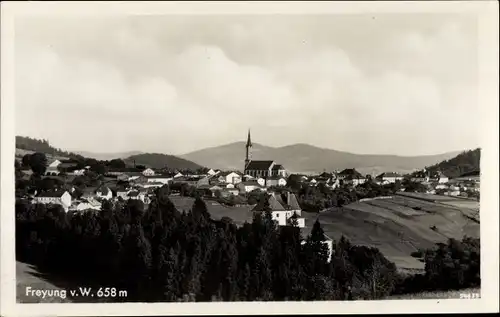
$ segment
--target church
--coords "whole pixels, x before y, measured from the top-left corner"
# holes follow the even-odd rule
[[[246,153],[244,170],[244,174],[247,175],[258,178],[283,177],[287,177],[287,172],[283,166],[283,165],[277,163],[272,160],[251,160],[251,151],[252,145],[250,131],[249,129],[247,138],[246,149]]]

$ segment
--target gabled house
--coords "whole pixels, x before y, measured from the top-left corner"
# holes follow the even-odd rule
[[[155,175],[155,171],[154,170],[150,168],[146,168],[146,169],[142,171],[142,174],[145,176],[153,176]]]
[[[59,175],[60,173],[59,169],[58,168],[61,163],[62,162],[56,159],[54,160],[52,160],[47,166],[45,173],[45,175]]]
[[[252,191],[257,189],[263,191],[265,191],[265,187],[259,183],[255,180],[250,180],[252,181],[244,181],[238,184],[237,185],[238,189],[243,193],[247,193],[252,192]]]
[[[92,198],[84,198],[79,201],[77,201],[75,205],[70,208],[77,211],[90,210],[101,210],[102,204],[94,199]]]
[[[34,198],[33,203],[44,204],[56,204],[61,205],[66,212],[67,212],[72,203],[72,198],[68,191],[46,191],[48,192],[44,192],[37,194]]]
[[[231,171],[227,171],[229,172],[222,172],[216,175],[219,182],[224,183],[238,184],[239,183],[242,181],[242,175],[239,173]]]
[[[285,178],[284,178],[280,176],[270,176],[272,177],[267,177],[267,179],[265,179],[265,183],[267,187],[276,186],[286,186],[287,183]]]
[[[272,216],[272,219],[276,221],[279,226],[286,226],[291,224],[293,219],[297,224],[299,228],[305,227],[305,222],[304,218],[298,218],[300,211],[299,212],[295,206],[287,206],[287,208],[284,207],[275,196],[274,194],[270,194],[267,198],[267,202]],[[265,200],[261,200],[252,210],[254,212],[265,212],[266,202]]]
[[[106,199],[112,199],[113,195],[111,190],[106,186],[102,186],[96,190],[96,196],[97,198]]]
[[[379,182],[386,184],[390,183],[394,183],[397,181],[401,181],[403,180],[403,176],[397,173],[390,172],[386,172],[377,176],[376,179]]]
[[[364,176],[356,170],[353,168],[349,169],[345,169],[337,174],[337,178],[344,181],[344,183],[349,183],[355,186],[361,184],[363,184],[366,180],[365,176]]]

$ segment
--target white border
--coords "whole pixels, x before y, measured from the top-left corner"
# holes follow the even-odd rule
[[[441,312],[473,313],[498,311],[499,218],[498,189],[498,104],[498,65],[498,3],[494,1],[485,1],[373,2],[354,2],[189,2],[1,2],[1,185],[0,199],[1,207],[1,298],[0,307],[2,316],[66,315],[71,316],[94,315],[158,315],[259,314],[283,314],[382,313]],[[482,121],[481,186],[481,234],[482,262],[481,273],[482,279],[481,300],[408,300],[339,302],[227,303],[166,303],[143,304],[139,303],[105,304],[16,304],[14,240],[14,183],[13,179],[14,137],[14,116],[13,23],[14,17],[30,15],[71,16],[170,14],[305,14],[386,13],[418,13],[462,13],[477,14],[479,23],[479,77],[480,81],[479,102]]]

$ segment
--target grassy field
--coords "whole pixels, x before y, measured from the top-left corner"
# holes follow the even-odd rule
[[[309,234],[314,222],[319,219],[325,232],[330,238],[338,239],[343,235],[349,239],[353,244],[377,247],[388,259],[392,261],[403,271],[419,272],[423,270],[425,264],[418,259],[411,257],[411,253],[419,249],[432,248],[439,242],[446,242],[450,238],[461,239],[465,235],[479,238],[479,221],[470,217],[470,209],[453,206],[434,201],[434,198],[419,194],[414,196],[406,195],[397,195],[389,199],[385,199],[354,203],[339,209],[331,210],[320,214],[303,212],[301,216],[305,218],[306,227],[301,231],[304,237]],[[252,213],[249,206],[241,207],[226,207],[211,201],[207,201],[207,207],[213,218],[218,219],[225,217],[232,218],[236,224],[242,224],[246,221],[251,222],[252,218]],[[189,211],[195,199],[187,197],[174,196],[170,198],[179,210]],[[452,197],[443,197],[451,204],[461,201]]]

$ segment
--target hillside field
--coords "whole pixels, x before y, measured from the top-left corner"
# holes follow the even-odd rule
[[[337,240],[343,235],[350,240],[353,244],[377,247],[388,259],[392,261],[403,271],[422,271],[425,264],[418,259],[412,257],[411,253],[420,249],[432,248],[437,243],[441,242],[446,243],[449,238],[462,239],[464,235],[479,237],[479,218],[474,216],[473,208],[479,209],[478,203],[471,208],[460,208],[449,204],[463,202],[460,198],[446,197],[445,201],[436,202],[435,197],[422,195],[412,197],[405,195],[396,195],[389,199],[383,199],[353,203],[342,208],[333,209],[319,214],[303,212],[301,216],[306,219],[306,228],[303,228],[303,238],[309,233],[315,220],[319,218],[326,235]],[[213,218],[231,217],[237,225],[252,221],[251,206],[233,207],[226,207],[211,201],[206,201],[207,207]],[[170,198],[178,209],[188,211],[195,199],[187,197],[173,196]],[[468,202],[468,207],[473,206],[472,202]]]

